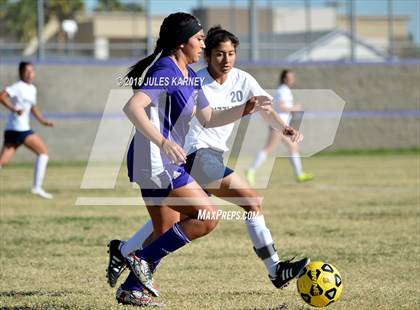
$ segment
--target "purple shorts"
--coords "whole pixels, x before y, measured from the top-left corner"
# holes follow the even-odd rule
[[[166,170],[160,174],[151,178],[144,177],[139,179],[137,183],[140,187],[142,196],[144,200],[147,205],[161,205],[164,199],[168,197],[171,191],[184,186],[192,182],[193,178],[185,170],[184,166],[182,164],[172,175]]]

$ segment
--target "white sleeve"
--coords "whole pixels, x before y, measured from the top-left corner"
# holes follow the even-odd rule
[[[10,98],[16,97],[18,94],[18,88],[16,83],[14,84],[13,84],[5,88],[5,90],[8,94]]]
[[[276,91],[274,101],[275,105],[276,104],[285,97],[284,96],[284,95],[281,88],[277,88]]]
[[[248,73],[246,73],[246,77],[248,82],[249,88],[249,97],[256,96],[266,96],[270,98],[272,101],[273,97],[264,90],[255,79],[253,76]]]

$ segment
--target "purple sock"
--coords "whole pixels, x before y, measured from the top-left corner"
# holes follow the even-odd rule
[[[138,280],[134,274],[134,273],[130,271],[130,272],[124,283],[121,285],[123,290],[133,291],[136,290],[142,290],[144,287]],[[160,260],[158,261],[153,263],[153,271],[154,273],[157,267],[160,262]],[[136,251],[136,255],[138,254]]]
[[[124,283],[121,286],[123,290],[133,291],[137,290],[141,290],[143,289],[143,285],[140,283],[136,277],[133,272],[130,272]]]
[[[157,239],[147,246],[141,250],[136,251],[136,255],[154,265],[154,268],[156,268],[162,258],[171,253],[182,247],[190,241],[181,229],[178,223],[176,223],[167,231]]]

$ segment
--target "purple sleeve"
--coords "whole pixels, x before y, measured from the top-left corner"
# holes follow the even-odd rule
[[[209,106],[209,102],[206,97],[202,88],[201,80],[198,86],[197,84],[194,88],[194,89],[196,93],[196,102],[198,109],[202,110],[208,106]],[[198,79],[199,78],[196,73],[192,68],[188,67],[189,72],[189,76],[193,77],[196,79]]]
[[[198,90],[197,103],[198,109],[202,110],[208,106],[209,106],[209,102],[206,97],[202,88],[200,87]]]
[[[153,104],[157,99],[162,93],[167,91],[170,79],[173,74],[170,70],[162,69],[157,70],[149,71],[146,75],[139,88],[139,90],[149,96]]]

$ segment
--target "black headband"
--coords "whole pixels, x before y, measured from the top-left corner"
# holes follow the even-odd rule
[[[191,20],[192,21],[179,29],[177,29],[176,34],[177,34],[175,39],[177,44],[175,45],[178,45],[187,42],[190,37],[191,37],[201,30],[202,30],[202,25],[195,19]]]

